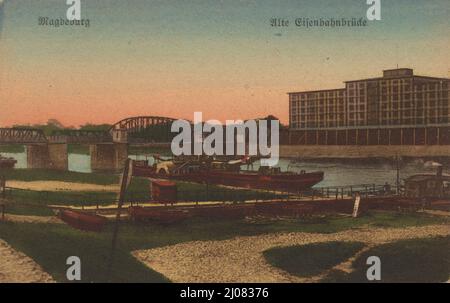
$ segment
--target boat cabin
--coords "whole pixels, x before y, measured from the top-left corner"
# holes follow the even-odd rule
[[[177,201],[177,188],[176,183],[170,181],[164,180],[152,180],[150,184],[150,190],[153,202],[154,201],[159,202],[164,204],[169,202],[172,203],[176,203]]]
[[[415,175],[410,177],[405,180],[405,196],[412,198],[437,198],[450,197],[450,176],[443,176],[441,172],[435,175],[433,174],[421,174]]]
[[[258,174],[268,175],[277,174],[281,174],[281,169],[282,168],[278,167],[260,166],[258,172],[260,173]]]

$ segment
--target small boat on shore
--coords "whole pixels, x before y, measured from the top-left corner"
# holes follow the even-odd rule
[[[4,157],[0,155],[0,169],[9,169],[14,168],[14,167],[17,162],[18,161],[13,158],[9,157]]]
[[[84,212],[71,210],[61,210],[58,214],[59,218],[70,226],[80,230],[89,231],[100,232],[104,227],[107,222],[107,219],[101,216]]]
[[[325,173],[321,171],[313,172],[307,172],[303,171],[297,172],[282,172],[279,167],[261,167],[256,171],[240,169],[242,165],[250,165],[254,161],[247,157],[242,159],[223,160],[209,159],[185,159],[163,160],[151,166],[141,161],[136,163],[133,168],[133,174],[134,176],[177,180],[220,185],[233,186],[245,188],[269,190],[276,190],[290,192],[295,192],[307,189],[322,181]]]

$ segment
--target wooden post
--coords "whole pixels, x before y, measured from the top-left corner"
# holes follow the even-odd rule
[[[2,198],[6,198],[6,181],[5,177],[1,177],[0,181],[0,185],[2,193]]]
[[[3,199],[7,198],[6,197],[6,178],[4,177],[0,177],[0,181],[1,193]],[[0,200],[1,214],[1,218],[3,222],[5,219],[5,202]]]
[[[108,277],[111,277],[115,251],[116,250],[117,240],[119,229],[121,211],[124,201],[126,190],[131,181],[132,175],[132,169],[133,161],[127,157],[125,165],[121,179],[121,185],[118,200],[118,204],[115,223],[113,233],[112,243],[109,263],[108,268]]]
[[[356,193],[354,204],[354,207],[352,217],[355,218],[358,216],[360,201],[361,198],[359,193]]]

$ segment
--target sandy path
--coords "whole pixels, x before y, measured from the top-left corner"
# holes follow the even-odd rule
[[[0,239],[0,283],[41,283],[54,282],[53,278],[50,275],[43,271],[41,267],[30,258],[24,254],[15,250],[4,241]]]
[[[421,227],[411,227],[403,229],[369,229],[349,230],[332,234],[300,233],[283,233],[244,237],[239,237],[222,241],[196,241],[158,248],[132,252],[135,257],[153,269],[161,273],[174,282],[305,282],[305,280],[291,275],[268,264],[261,253],[270,248],[279,246],[300,245],[317,242],[334,241],[357,241],[373,245],[404,239],[418,238],[442,235],[450,235],[450,225],[432,225]]]
[[[5,221],[9,222],[22,223],[34,223],[55,224],[61,224],[63,223],[58,217],[54,216],[29,216],[21,215],[5,214]],[[1,218],[0,221],[1,223]]]
[[[7,186],[14,188],[39,191],[101,191],[116,192],[119,190],[119,186],[114,184],[112,185],[102,185],[82,183],[67,182],[57,181],[17,181],[11,180],[13,181],[7,181]]]

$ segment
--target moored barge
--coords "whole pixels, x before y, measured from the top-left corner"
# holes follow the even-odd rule
[[[257,189],[286,191],[287,192],[296,192],[310,188],[323,180],[324,172],[320,171],[314,172],[282,172],[280,168],[276,167],[260,167],[258,171],[246,170],[241,170],[241,165],[248,164],[249,159],[242,159],[240,160],[221,161],[187,160],[183,161],[171,160],[163,160],[150,166],[144,161],[136,162],[133,168],[133,174],[134,176],[177,180],[220,185]]]

